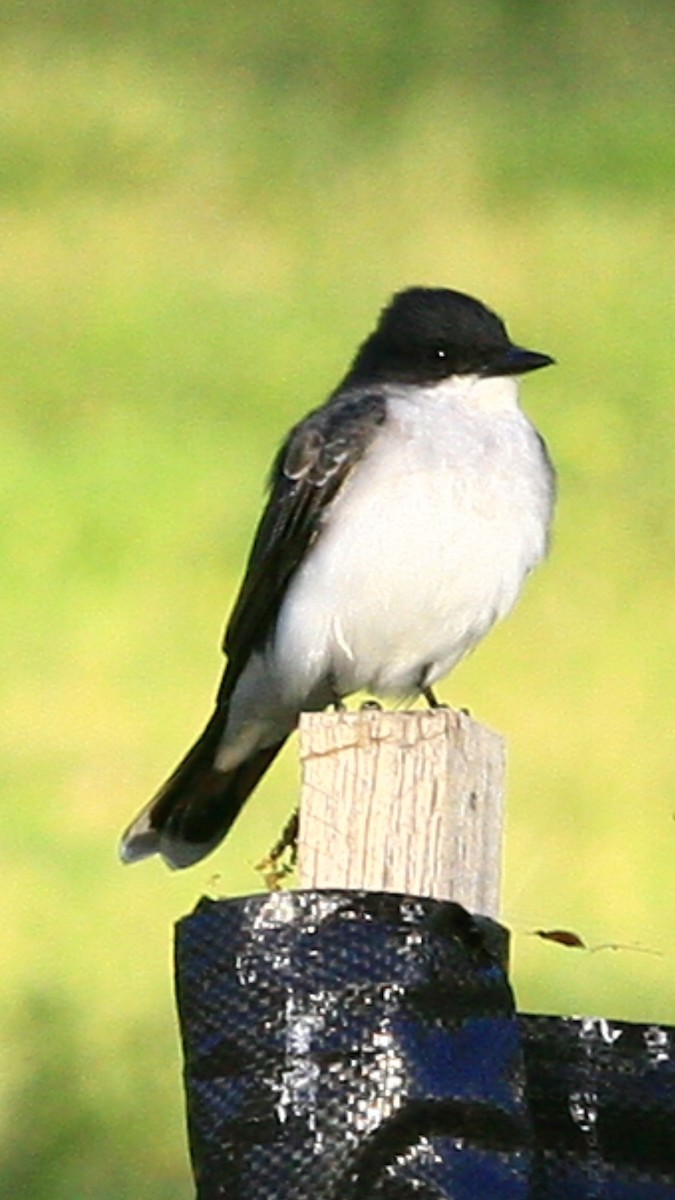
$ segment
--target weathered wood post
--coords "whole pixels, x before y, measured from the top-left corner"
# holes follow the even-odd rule
[[[300,754],[303,772],[298,847],[299,882],[302,888],[346,888],[399,893],[458,901],[473,913],[495,918],[499,916],[504,802],[505,751],[503,739],[467,715],[447,708],[404,712],[369,709],[352,712],[303,714],[300,725]]]
[[[513,999],[505,972],[506,934],[497,923],[501,869],[504,762],[503,740],[465,715],[445,708],[407,712],[368,710],[305,714],[299,726],[303,777],[298,838],[299,889],[222,901],[202,900],[194,913],[179,924],[176,943],[177,987],[184,1050],[189,1132],[199,1200],[377,1200],[392,1196],[501,1196],[526,1200],[530,1130]]]

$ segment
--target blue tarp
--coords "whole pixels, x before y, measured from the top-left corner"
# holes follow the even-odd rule
[[[385,894],[333,891],[297,891],[225,901],[204,900],[176,928],[176,983],[184,1052],[188,1126],[198,1200],[675,1200],[675,1064],[672,1029],[595,1019],[526,1016],[516,1013],[506,971],[506,932],[492,922],[473,918],[457,904]]]

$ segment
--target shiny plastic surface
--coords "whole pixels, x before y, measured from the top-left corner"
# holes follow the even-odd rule
[[[507,935],[492,922],[475,921],[456,904],[370,893],[326,891],[282,893],[228,901],[204,901],[178,925],[176,944],[177,991],[184,1050],[189,1133],[198,1200],[573,1200],[675,1200],[675,1073],[669,1029],[516,1015],[503,963]]]

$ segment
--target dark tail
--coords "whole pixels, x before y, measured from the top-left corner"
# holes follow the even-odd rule
[[[139,814],[124,834],[120,846],[120,858],[129,864],[158,852],[170,867],[179,868],[190,866],[211,852],[225,836],[246,800],[283,745],[285,739],[270,747],[264,747],[229,772],[217,771],[213,765],[227,719],[227,705],[217,707],[202,734],[158,793]]]

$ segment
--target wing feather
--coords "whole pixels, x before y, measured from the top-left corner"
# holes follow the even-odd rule
[[[262,646],[270,636],[290,581],[309,548],[319,535],[323,518],[340,487],[367,449],[386,414],[386,398],[379,392],[351,392],[334,396],[328,404],[308,416],[292,430],[279,451],[271,472],[269,497],[255,536],[243,581],[226,630],[223,647],[228,657],[228,664],[222,683],[219,699],[223,701],[228,698],[251,653]]]

